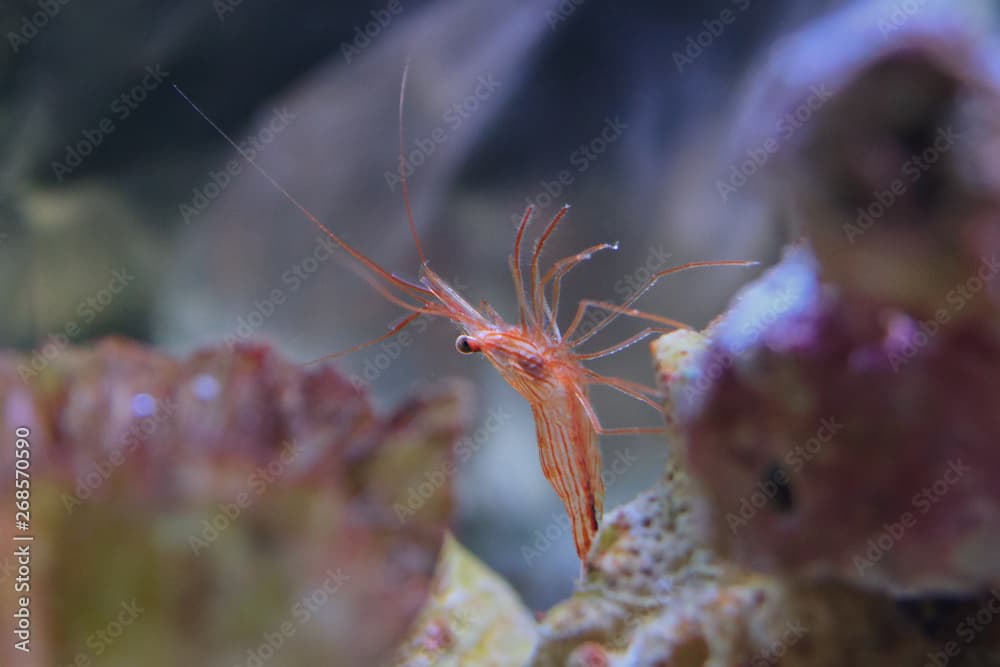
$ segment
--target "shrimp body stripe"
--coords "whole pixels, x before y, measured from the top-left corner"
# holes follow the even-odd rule
[[[604,485],[601,475],[602,461],[596,433],[587,414],[580,402],[586,399],[572,383],[559,383],[545,402],[532,402],[532,411],[536,426],[536,435],[543,474],[553,487],[564,505],[571,522],[575,547],[581,561],[585,559],[595,536],[603,513]]]

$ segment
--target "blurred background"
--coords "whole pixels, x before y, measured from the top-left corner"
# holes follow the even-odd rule
[[[602,241],[620,241],[620,251],[597,256],[566,279],[563,317],[581,297],[622,301],[650,272],[692,260],[753,259],[770,264],[789,235],[776,215],[753,199],[754,174],[733,181],[733,136],[748,80],[799,25],[848,3],[812,0],[611,3],[605,0],[286,2],[243,0],[66,2],[4,2],[0,14],[0,283],[0,342],[27,351],[122,333],[181,354],[215,342],[264,338],[303,364],[381,334],[403,314],[351,271],[304,216],[247,164],[172,87],[178,86],[317,217],[392,272],[415,278],[420,261],[406,225],[398,168],[397,117],[401,74],[409,61],[404,154],[416,224],[431,265],[474,303],[484,299],[512,318],[517,304],[506,265],[517,221],[528,204],[536,206],[538,226],[568,202],[573,210],[546,252],[550,262]],[[531,608],[543,609],[569,593],[579,569],[561,505],[540,472],[529,408],[483,360],[454,352],[455,327],[445,321],[420,321],[401,337],[334,362],[386,408],[438,378],[460,375],[477,387],[468,456],[457,473],[458,539],[515,585]],[[708,269],[672,277],[643,298],[638,307],[702,327],[723,309],[728,297],[754,270]],[[659,438],[604,438],[608,508],[629,500],[661,474],[664,448]],[[657,425],[655,412],[597,388],[594,399],[605,426]],[[595,370],[641,382],[652,382],[647,345],[593,364]],[[926,0],[869,3],[868,20],[890,22],[936,3]],[[622,319],[593,341],[593,350],[623,338],[642,325]],[[809,53],[820,60],[844,45],[825,42]],[[988,2],[958,3],[987,21]]]

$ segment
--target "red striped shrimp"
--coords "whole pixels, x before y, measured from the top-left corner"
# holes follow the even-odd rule
[[[530,405],[534,419],[542,472],[561,500],[570,519],[575,547],[581,561],[586,558],[602,517],[604,492],[598,436],[664,432],[663,428],[629,427],[608,428],[602,425],[589,398],[588,387],[603,384],[644,403],[662,413],[656,390],[625,379],[601,375],[585,367],[583,362],[612,355],[656,333],[690,327],[678,321],[632,309],[632,304],[661,278],[687,269],[709,266],[749,266],[755,262],[731,261],[691,262],[654,273],[621,304],[595,300],[581,300],[568,327],[562,332],[557,321],[561,281],[570,271],[599,251],[617,249],[617,244],[601,243],[553,263],[543,275],[539,266],[543,249],[570,207],[564,206],[551,220],[537,240],[527,265],[527,283],[521,249],[532,214],[530,207],[519,222],[509,263],[518,302],[518,322],[508,323],[485,301],[476,309],[431,268],[416,230],[409,200],[407,178],[403,168],[402,91],[400,97],[400,173],[407,220],[421,264],[417,281],[407,280],[386,269],[344,241],[269,174],[178,88],[178,93],[265,179],[310,221],[354,259],[353,267],[384,298],[409,313],[383,335],[325,358],[351,354],[396,335],[422,315],[446,318],[462,331],[454,343],[459,353],[483,355]],[[615,345],[589,352],[580,352],[576,349],[622,315],[642,319],[650,325]],[[588,309],[604,310],[608,315],[587,330],[581,327]]]

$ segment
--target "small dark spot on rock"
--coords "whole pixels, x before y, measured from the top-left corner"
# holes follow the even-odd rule
[[[789,477],[786,471],[777,463],[772,463],[765,470],[760,483],[760,487],[769,498],[774,509],[782,514],[794,510],[794,499]]]

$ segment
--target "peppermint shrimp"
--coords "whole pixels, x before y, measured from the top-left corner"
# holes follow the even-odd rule
[[[404,167],[403,108],[406,75],[405,71],[399,102],[399,166],[406,217],[421,264],[416,283],[387,270],[342,239],[281,185],[175,85],[177,91],[247,162],[312,223],[354,259],[352,267],[384,298],[409,313],[383,335],[325,358],[343,356],[387,340],[424,315],[445,318],[456,324],[461,332],[454,344],[461,354],[482,354],[531,406],[543,474],[559,496],[570,519],[576,551],[582,562],[587,557],[603,513],[604,488],[598,436],[662,433],[664,428],[630,427],[608,428],[602,425],[589,398],[589,386],[606,385],[663,413],[657,390],[625,379],[601,375],[585,367],[583,362],[611,356],[656,333],[691,328],[680,321],[632,309],[632,305],[662,277],[697,267],[718,266],[750,266],[756,262],[734,261],[691,262],[656,272],[620,304],[588,299],[580,301],[568,327],[562,332],[557,319],[562,278],[597,252],[618,249],[617,243],[601,243],[559,260],[542,273],[539,265],[544,247],[569,210],[568,204],[558,211],[539,236],[528,260],[526,277],[522,248],[533,210],[529,206],[519,223],[509,264],[519,307],[517,323],[506,322],[485,300],[476,309],[431,268],[418,235],[409,200],[407,179]],[[650,325],[610,347],[582,353],[576,349],[621,316],[635,317]],[[583,326],[585,313],[592,308],[608,313],[589,329]]]

